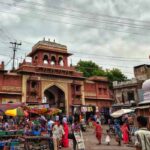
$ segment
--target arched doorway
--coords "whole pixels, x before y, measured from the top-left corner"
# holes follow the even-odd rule
[[[48,88],[44,91],[44,94],[46,98],[47,103],[49,103],[50,107],[55,107],[60,109],[64,112],[62,113],[65,113],[65,95],[64,91],[55,85],[52,86]]]

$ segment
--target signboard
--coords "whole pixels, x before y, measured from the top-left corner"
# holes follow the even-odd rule
[[[74,132],[74,134],[77,144],[79,150],[85,150],[85,146],[83,136],[81,131],[79,132]]]
[[[45,97],[43,97],[42,102],[42,103],[46,103],[47,102],[47,98]]]
[[[1,86],[0,89],[0,91],[10,91],[21,92],[21,87],[9,86]]]
[[[2,104],[15,103],[20,103],[20,99],[16,99],[6,98],[2,98]]]

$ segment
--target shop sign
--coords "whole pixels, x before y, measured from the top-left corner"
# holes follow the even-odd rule
[[[1,88],[0,86],[0,91],[11,91],[20,92],[21,91],[21,87],[7,86],[2,86]]]
[[[15,103],[20,103],[20,99],[15,99],[7,98],[3,98],[2,100],[2,104]]]

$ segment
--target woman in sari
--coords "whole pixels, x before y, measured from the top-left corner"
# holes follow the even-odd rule
[[[96,137],[99,143],[98,142],[99,146],[101,144],[102,132],[102,128],[100,124],[98,123],[100,122],[97,122],[95,128]]]
[[[119,120],[115,120],[114,126],[116,137],[116,141],[117,141],[119,146],[121,146],[122,134],[120,127],[120,125],[118,121]]]
[[[128,144],[129,140],[129,132],[128,127],[126,123],[124,123],[121,129],[123,136],[123,140],[124,144]]]
[[[62,143],[63,147],[69,147],[69,141],[68,136],[69,132],[69,128],[66,122],[64,122],[63,125],[64,130],[64,134],[62,138]]]

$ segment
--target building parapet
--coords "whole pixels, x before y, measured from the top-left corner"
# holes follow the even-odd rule
[[[56,48],[62,51],[67,52],[67,46],[65,45],[59,44],[54,42],[48,41],[42,40],[44,41],[40,41],[37,43],[32,47],[32,51],[35,51],[37,49],[48,49],[46,50],[50,49],[51,51],[52,48]]]
[[[138,82],[134,77],[132,80],[124,81],[118,82],[120,81],[115,81],[113,82],[113,86],[114,88],[118,88],[124,86],[133,85],[138,83]]]

